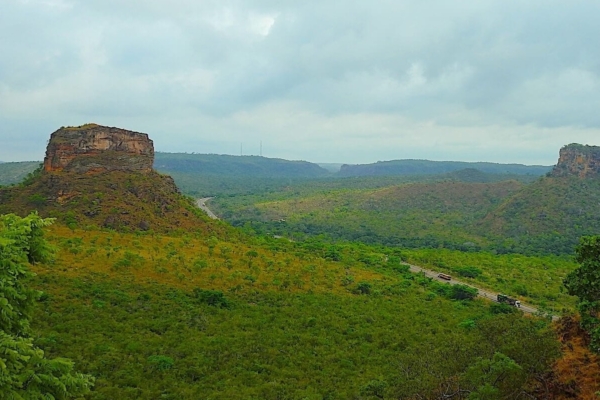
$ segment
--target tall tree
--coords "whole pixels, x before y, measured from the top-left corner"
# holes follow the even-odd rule
[[[600,352],[600,321],[599,317],[600,307],[600,236],[588,236],[581,238],[580,242],[576,249],[576,261],[581,265],[569,274],[565,279],[563,283],[568,293],[578,297],[578,308],[581,315],[581,320],[583,328],[589,332],[592,340],[590,346],[595,352]]]
[[[34,274],[28,268],[31,263],[47,261],[51,254],[51,249],[43,237],[43,228],[51,224],[52,219],[42,219],[35,212],[24,218],[12,214],[0,216],[0,399],[68,399],[88,393],[93,385],[94,377],[73,372],[73,364],[70,360],[62,358],[46,359],[43,350],[35,346],[30,335],[30,323],[34,306],[41,293],[25,285],[26,280]]]

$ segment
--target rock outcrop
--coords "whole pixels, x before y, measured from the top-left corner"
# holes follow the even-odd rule
[[[570,144],[560,149],[559,159],[557,164],[548,175],[555,177],[568,176],[591,177],[600,175],[600,146],[593,146],[577,144]]]
[[[77,127],[64,127],[52,133],[46,152],[44,167],[44,172],[56,172],[63,171],[81,173],[90,173],[115,170],[147,173],[151,171],[154,159],[154,150],[153,143],[146,134],[112,127],[107,127],[94,124],[88,124]]]
[[[221,227],[208,223],[208,219],[189,198],[182,196],[172,178],[158,173],[152,169],[154,158],[153,143],[146,134],[92,124],[71,128],[61,128],[52,134],[48,145],[43,171],[34,171],[23,184],[7,187],[0,187],[0,214],[14,213],[25,216],[35,208],[42,217],[53,217],[73,229],[77,227],[101,227],[123,231],[150,230],[158,232],[189,231],[212,233],[220,231]]]

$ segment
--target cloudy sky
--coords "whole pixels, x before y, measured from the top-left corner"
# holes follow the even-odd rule
[[[571,142],[600,145],[600,1],[507,0],[374,0],[239,0],[0,0],[0,161],[41,160],[49,134],[60,127],[92,122],[149,133],[157,151],[232,154],[259,154],[261,141],[264,156],[323,162],[365,163],[383,160],[411,158],[443,160],[510,162],[554,165],[560,147]]]

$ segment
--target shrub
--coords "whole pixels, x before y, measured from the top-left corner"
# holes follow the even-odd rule
[[[450,298],[457,300],[471,300],[475,298],[478,294],[478,290],[474,288],[464,285],[456,284],[458,285],[453,285],[450,291]]]
[[[361,282],[357,284],[355,291],[359,294],[370,294],[371,292],[372,286],[370,283],[366,282]]]
[[[230,308],[231,306],[230,302],[221,291],[213,290],[206,290],[198,288],[193,290],[195,298],[199,300],[202,303],[212,306],[220,308]]]
[[[516,313],[517,311],[516,307],[511,306],[507,304],[499,303],[494,303],[490,305],[490,312],[493,314],[509,314]]]
[[[174,364],[174,360],[170,357],[162,355],[153,355],[148,358],[148,362],[154,370],[163,371],[168,370],[172,368]]]
[[[475,267],[469,266],[465,267],[460,267],[456,269],[456,271],[460,276],[464,277],[473,278],[477,278],[482,272],[481,270]]]

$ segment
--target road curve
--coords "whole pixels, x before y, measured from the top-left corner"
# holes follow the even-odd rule
[[[217,216],[207,207],[206,202],[214,198],[212,197],[204,197],[206,198],[201,198],[196,200],[196,203],[200,209],[201,209],[212,219],[219,220],[218,216]]]
[[[460,284],[468,286],[474,288],[478,290],[478,296],[487,299],[491,301],[497,302],[497,296],[499,293],[487,290],[484,290],[469,284],[459,281],[458,281],[453,278],[450,281],[442,279],[438,277],[439,272],[428,270],[418,266],[410,264],[405,264],[409,266],[411,272],[416,273],[422,273],[426,276],[431,278],[435,280],[453,285]],[[530,314],[534,314],[538,313],[538,309],[530,305],[522,303],[519,309],[526,313]],[[558,319],[558,316],[552,316],[554,320]]]

